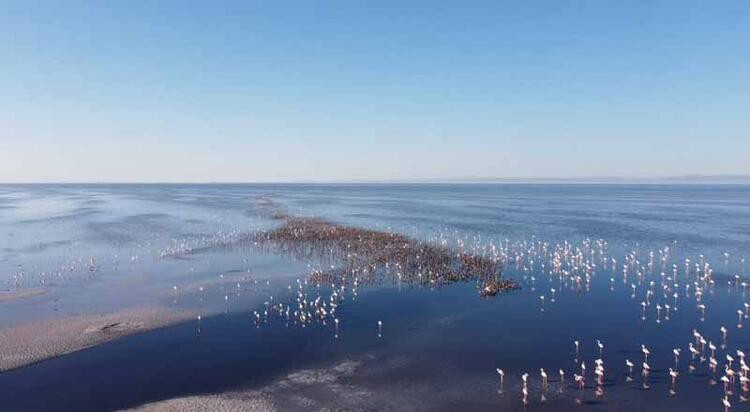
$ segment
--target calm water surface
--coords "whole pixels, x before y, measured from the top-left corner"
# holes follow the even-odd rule
[[[36,185],[0,187],[0,288],[11,291],[42,288],[44,296],[0,304],[0,326],[5,327],[37,319],[108,311],[145,304],[205,312],[202,323],[190,322],[134,336],[0,375],[0,393],[4,410],[114,410],[168,398],[246,388],[262,388],[299,369],[326,368],[348,359],[363,363],[356,373],[343,379],[345,387],[362,395],[343,406],[364,409],[471,410],[722,410],[722,383],[712,385],[708,362],[689,358],[693,328],[720,346],[722,324],[729,329],[728,345],[716,353],[722,370],[726,351],[750,350],[750,322],[736,314],[746,300],[741,284],[748,274],[744,257],[750,257],[750,186],[571,185]],[[319,217],[354,226],[393,231],[429,241],[437,236],[476,245],[507,244],[515,251],[568,242],[577,247],[590,244],[597,264],[587,286],[551,276],[542,261],[511,264],[502,274],[521,281],[522,289],[490,299],[481,299],[473,282],[432,287],[397,283],[394,279],[359,288],[356,296],[348,294],[340,306],[338,334],[331,322],[303,326],[272,315],[257,323],[252,311],[264,311],[264,302],[295,303],[296,291],[288,288],[324,262],[308,262],[249,249],[211,250],[176,259],[167,255],[187,245],[201,245],[274,226],[258,211],[257,197],[270,196],[292,214]],[[683,275],[684,259],[698,260],[712,264],[714,284],[703,290],[704,315],[698,308],[692,281]],[[593,374],[597,338],[604,343],[605,381],[603,394],[596,395]],[[646,271],[624,279],[621,266],[632,252]],[[337,405],[330,388],[305,395],[331,408]],[[585,390],[579,391],[572,383],[573,373],[580,373],[580,360],[589,365]],[[648,389],[643,388],[641,343],[650,348]],[[683,348],[673,394],[667,368],[675,367],[672,348]],[[308,285],[308,296],[328,299],[332,291],[326,286]],[[529,405],[521,404],[521,377],[529,372]],[[641,305],[652,280],[655,292],[644,315]],[[550,374],[550,387],[541,390],[540,367]],[[679,282],[677,300],[661,291]],[[496,370],[498,366],[507,372],[501,394]],[[630,383],[625,358],[637,364]],[[668,320],[664,308],[657,320],[656,305],[671,305]],[[736,392],[730,399],[738,409],[745,409]],[[559,385],[558,368],[566,372],[566,384]],[[650,251],[655,253],[655,266],[646,269]],[[678,265],[679,277],[671,280],[673,263]],[[385,325],[379,337],[377,320]],[[576,356],[574,339],[582,344]]]

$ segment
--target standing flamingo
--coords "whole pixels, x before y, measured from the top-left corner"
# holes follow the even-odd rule
[[[676,382],[677,376],[678,378],[679,373],[671,368],[669,368],[669,374],[672,380],[672,386],[674,387]]]

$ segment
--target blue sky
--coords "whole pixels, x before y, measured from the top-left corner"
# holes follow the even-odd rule
[[[665,176],[691,174],[750,174],[750,5],[746,2],[645,2],[585,1],[447,2],[421,1],[213,2],[32,2],[4,2],[0,15],[0,182],[48,181],[248,181],[426,179],[493,177]]]

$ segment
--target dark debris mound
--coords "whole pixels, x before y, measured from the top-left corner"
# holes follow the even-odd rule
[[[504,279],[500,280],[491,280],[484,283],[479,292],[480,296],[485,297],[491,297],[503,292],[520,288],[520,285],[515,280],[509,279]]]

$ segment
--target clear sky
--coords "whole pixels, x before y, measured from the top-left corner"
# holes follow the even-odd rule
[[[53,181],[245,181],[427,179],[490,177],[660,176],[694,174],[750,174],[750,3],[746,1],[490,1],[486,2],[394,1],[282,1],[221,3],[208,1],[2,2],[0,18],[0,182]]]

